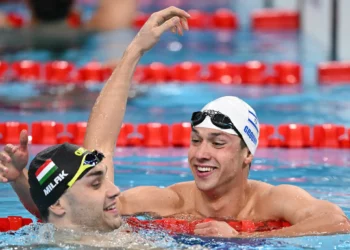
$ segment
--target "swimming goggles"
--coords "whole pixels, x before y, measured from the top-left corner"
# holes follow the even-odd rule
[[[229,117],[223,114],[218,111],[212,110],[208,110],[203,112],[201,111],[194,112],[192,115],[191,121],[192,127],[196,126],[203,122],[208,115],[211,119],[211,122],[216,126],[222,129],[232,129],[236,132],[238,136],[242,138],[241,134],[238,130],[233,124]]]
[[[84,165],[90,165],[94,166],[101,162],[105,156],[104,155],[104,154],[96,150],[95,150],[87,154],[86,155],[84,161]]]
[[[83,156],[81,163],[77,171],[71,180],[69,181],[68,186],[70,187],[78,180],[83,177],[84,173],[86,173],[87,170],[94,167],[102,161],[105,156],[100,152],[96,150],[93,151],[88,153],[84,155]]]

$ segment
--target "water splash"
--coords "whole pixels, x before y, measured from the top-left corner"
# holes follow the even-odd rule
[[[139,233],[129,232],[130,228],[126,224],[118,229],[111,232],[105,233],[94,231],[77,231],[69,229],[59,230],[51,224],[42,224],[38,223],[24,227],[15,232],[4,233],[0,234],[0,248],[3,249],[99,249],[104,248],[119,249],[195,249],[206,249],[199,245],[190,245],[182,243],[178,243],[174,238],[164,232],[154,231],[140,231]]]

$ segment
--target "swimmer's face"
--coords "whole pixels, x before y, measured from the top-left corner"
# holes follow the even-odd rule
[[[71,221],[72,224],[81,227],[86,227],[93,230],[110,231],[119,228],[122,222],[118,211],[116,207],[116,198],[120,193],[119,188],[107,178],[106,171],[107,173],[107,166],[102,162],[92,169],[72,186],[62,197],[61,199],[64,204],[67,218]]]
[[[244,163],[247,163],[247,156],[248,152],[246,148],[242,149],[240,144],[241,138],[235,135],[228,134],[216,129],[204,128],[193,128],[191,136],[191,142],[188,154],[188,158],[197,187],[202,191],[215,191],[220,192],[220,188],[224,190],[235,181],[235,177],[243,173],[243,169]]]

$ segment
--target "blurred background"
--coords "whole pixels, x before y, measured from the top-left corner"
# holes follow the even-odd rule
[[[248,0],[191,1],[119,0],[15,0],[9,1],[1,0],[0,5],[0,105],[2,112],[2,121],[17,121],[53,120],[65,122],[85,121],[98,92],[117,63],[127,45],[151,13],[168,6],[174,5],[189,11],[192,15],[190,22],[191,31],[181,37],[167,33],[155,48],[144,56],[135,75],[134,84],[130,92],[130,108],[141,106],[156,114],[146,117],[147,123],[153,119],[163,123],[162,117],[157,117],[157,104],[179,109],[180,113],[165,118],[170,122],[189,119],[186,107],[193,105],[197,108],[212,98],[226,93],[240,95],[253,105],[264,97],[270,98],[261,112],[267,113],[263,122],[275,123],[274,119],[282,119],[270,116],[265,106],[281,94],[289,96],[283,100],[282,106],[287,102],[292,105],[284,108],[307,114],[312,109],[313,115],[303,117],[309,125],[324,120],[325,113],[321,110],[327,110],[327,116],[335,116],[328,109],[339,112],[338,105],[349,107],[344,103],[318,106],[319,102],[332,92],[334,96],[347,98],[342,85],[349,81],[348,65],[344,62],[350,57],[348,48],[347,15],[345,11],[350,3],[344,0]],[[143,123],[144,117],[127,115],[126,121]],[[208,66],[216,62],[225,62],[231,65],[221,65],[227,72],[218,72],[218,65]],[[191,98],[193,87],[202,93],[202,98]],[[343,114],[335,114],[347,126],[350,120]],[[289,122],[297,122],[290,111],[285,119]],[[219,83],[220,89],[216,88],[218,84],[193,84],[194,82]],[[191,67],[189,75],[183,71],[183,67]],[[298,98],[304,98],[304,105],[300,108]],[[335,60],[343,61],[342,65],[334,66]],[[274,102],[269,111],[277,111]],[[167,102],[159,103],[159,98],[166,98]],[[316,105],[310,104],[311,98]],[[184,62],[193,63],[184,66]],[[169,84],[154,85],[165,82]],[[180,70],[175,69],[177,63]]]

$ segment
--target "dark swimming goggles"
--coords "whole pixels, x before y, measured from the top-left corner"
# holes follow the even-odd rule
[[[222,129],[232,129],[236,132],[238,136],[242,138],[241,134],[238,130],[233,124],[229,117],[217,111],[213,110],[208,110],[203,112],[201,111],[194,112],[192,115],[191,121],[192,127],[195,126],[199,125],[201,123],[205,120],[206,116],[208,116],[211,118],[211,122],[216,126]]]
[[[100,152],[96,150],[95,150],[91,152],[86,151],[88,152],[84,155],[83,156],[81,163],[77,171],[73,177],[68,183],[68,187],[71,187],[75,182],[83,177],[90,169],[94,167],[102,161],[105,156]]]
[[[96,150],[94,150],[86,155],[85,158],[84,165],[89,165],[94,166],[101,162],[105,157],[104,154]]]

